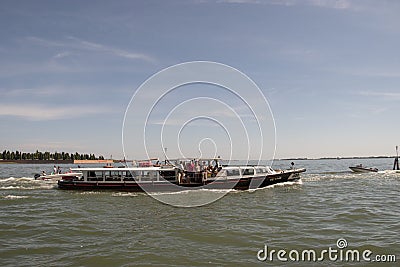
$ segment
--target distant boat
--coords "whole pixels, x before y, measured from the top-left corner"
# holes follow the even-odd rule
[[[348,167],[354,172],[363,173],[374,172],[378,172],[378,169],[376,168],[371,168],[363,167],[362,164],[358,164],[360,165],[352,166]]]

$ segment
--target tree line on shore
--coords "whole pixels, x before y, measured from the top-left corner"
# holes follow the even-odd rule
[[[63,152],[59,152],[55,151],[54,153],[48,151],[44,152],[38,151],[32,153],[30,152],[26,152],[14,151],[4,150],[0,155],[0,160],[102,160],[105,158],[102,156],[98,156],[98,157],[94,154],[80,154],[77,152],[73,153]]]

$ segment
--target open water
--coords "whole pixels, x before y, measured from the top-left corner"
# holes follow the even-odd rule
[[[295,166],[308,168],[300,183],[282,185],[249,192],[230,192],[216,202],[196,208],[178,208],[164,204],[143,193],[58,191],[55,183],[32,180],[33,175],[44,170],[51,171],[52,165],[0,164],[0,266],[284,266],[288,265],[303,266],[400,266],[400,174],[392,171],[381,171],[377,173],[357,174],[351,173],[348,166],[359,163],[384,170],[391,170],[394,159],[366,159],[362,160],[298,160]],[[362,252],[368,250],[372,252],[367,258],[372,262],[340,259],[339,251],[345,254],[350,249]],[[311,260],[301,258],[303,250],[315,250],[319,259],[322,250],[337,249],[337,259],[330,259],[326,253],[322,259]],[[279,260],[275,254],[262,261],[266,246],[268,254],[271,250],[285,250],[287,261]],[[287,161],[275,161],[273,168],[287,168],[291,163]],[[197,198],[213,192],[190,192],[190,197]],[[300,254],[298,261],[295,253],[288,254],[296,249]],[[377,262],[377,256],[391,262]],[[397,256],[394,263],[391,255]],[[340,238],[340,249],[337,242]]]

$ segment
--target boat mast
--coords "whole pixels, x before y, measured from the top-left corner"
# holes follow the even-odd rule
[[[396,156],[394,162],[393,170],[399,170],[399,157],[398,150],[398,146],[396,146]]]

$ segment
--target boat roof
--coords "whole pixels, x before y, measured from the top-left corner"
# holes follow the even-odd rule
[[[77,168],[72,168],[71,170],[75,172],[90,171],[173,171],[177,168],[176,167],[170,166],[150,166],[146,167],[122,167],[124,168],[118,167],[97,167]],[[251,168],[267,168],[267,166],[253,166],[240,165],[236,166],[223,166],[223,169],[237,169],[242,168],[240,169]]]
[[[230,169],[245,168],[266,168],[269,166],[255,165],[232,165],[224,166],[223,164],[223,169]]]
[[[122,168],[118,167],[111,167],[113,168],[107,167],[96,167],[92,168],[74,168],[70,170],[75,171],[81,172],[84,171],[172,171],[176,169],[173,167],[126,167]]]

